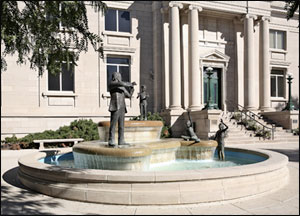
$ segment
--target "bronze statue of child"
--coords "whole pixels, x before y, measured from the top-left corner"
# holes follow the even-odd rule
[[[221,118],[219,126],[219,130],[216,132],[215,139],[216,140],[218,144],[217,148],[219,160],[225,160],[225,155],[224,150],[225,142],[224,140],[226,136],[226,132],[228,128],[228,126],[224,123],[222,119]]]
[[[200,140],[195,133],[190,120],[189,119],[186,123],[187,128],[186,130],[188,134],[188,136],[183,135],[181,136],[183,139],[188,141],[191,140],[195,141],[196,143],[200,142]]]

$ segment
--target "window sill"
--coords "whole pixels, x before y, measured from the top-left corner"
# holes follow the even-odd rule
[[[65,91],[67,92],[48,92],[44,93],[43,91],[42,95],[44,97],[77,97],[78,95],[73,92],[69,92]]]
[[[287,53],[287,51],[282,49],[280,49],[270,48],[271,53],[272,52],[281,53]]]
[[[103,31],[102,34],[104,36],[116,36],[129,37],[133,37],[133,34],[132,33],[124,32],[107,31]]]
[[[287,102],[288,100],[282,97],[271,97],[271,101],[274,102]]]

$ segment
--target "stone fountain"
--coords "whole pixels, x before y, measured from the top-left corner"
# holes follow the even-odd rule
[[[253,150],[233,148],[227,148],[235,157],[258,158],[254,163],[240,166],[232,167],[171,171],[147,171],[150,165],[179,159],[196,160],[212,159],[217,145],[216,141],[184,141],[180,139],[160,139],[160,135],[163,124],[161,121],[123,121],[126,110],[124,98],[125,86],[130,87],[131,96],[134,83],[122,83],[123,87],[116,83],[111,88],[111,103],[109,109],[112,121],[99,123],[98,128],[100,140],[79,143],[73,146],[73,150],[67,149],[52,150],[45,152],[39,152],[21,157],[19,161],[18,177],[22,184],[36,191],[50,196],[79,201],[112,204],[137,205],[162,205],[198,203],[231,200],[256,195],[275,190],[285,185],[288,181],[288,158],[284,155],[271,151]],[[76,168],[69,168],[38,162],[47,155],[51,158],[62,156],[67,154],[73,154]],[[113,142],[117,133],[119,138],[118,146]],[[120,79],[120,75],[115,73],[113,78]],[[116,122],[119,122],[118,131],[115,131]],[[130,145],[125,146],[124,138]]]
[[[211,140],[196,142],[194,141],[184,141],[177,139],[160,139],[160,136],[163,125],[162,121],[125,121],[124,133],[125,139],[130,145],[128,146],[119,146],[116,148],[110,148],[108,145],[110,121],[104,121],[98,123],[98,129],[100,140],[78,143],[73,146],[73,151],[75,166],[79,168],[92,169],[117,170],[148,170],[150,165],[167,162],[171,162],[177,159],[198,160],[202,160],[213,159],[215,149],[217,145],[216,141]],[[119,131],[115,130],[115,136],[117,137]]]

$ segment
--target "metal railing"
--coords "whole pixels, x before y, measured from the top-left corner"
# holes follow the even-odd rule
[[[258,115],[247,109],[239,104],[233,102],[229,100],[227,100],[225,101],[231,104],[232,104],[235,110],[241,113],[241,122],[243,119],[243,114],[245,115],[245,119],[247,120],[249,116],[249,118],[257,123],[263,127],[262,129],[264,137],[265,139],[265,130],[269,130],[271,132],[271,136],[272,140],[274,140],[274,136],[275,128],[276,128],[272,123],[271,126],[272,126],[271,128],[263,124],[257,120],[255,119],[262,119],[262,117]]]

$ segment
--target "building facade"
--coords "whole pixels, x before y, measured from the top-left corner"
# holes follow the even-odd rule
[[[288,86],[286,80],[288,74],[293,74],[292,97],[296,110],[299,106],[299,11],[287,22],[283,1],[105,1],[109,9],[106,14],[96,13],[88,5],[89,26],[91,31],[99,34],[103,39],[104,58],[100,58],[98,54],[90,47],[88,52],[82,54],[76,67],[67,68],[63,63],[62,69],[63,73],[56,77],[47,72],[40,76],[37,71],[31,70],[28,65],[16,65],[16,56],[6,57],[8,70],[1,73],[1,139],[14,134],[19,137],[29,133],[40,132],[50,128],[54,130],[76,119],[92,119],[96,122],[110,119],[108,108],[110,99],[108,85],[112,72],[119,71],[122,75],[123,80],[137,83],[133,97],[126,100],[128,113],[127,118],[139,115],[139,100],[137,96],[141,85],[146,85],[149,95],[148,104],[150,112],[160,112],[171,126],[187,111],[196,112],[201,111],[206,105],[210,93],[215,110],[226,110],[233,111],[234,106],[238,104],[255,112],[281,111],[288,100]],[[207,71],[212,69],[211,84],[209,90]]]

